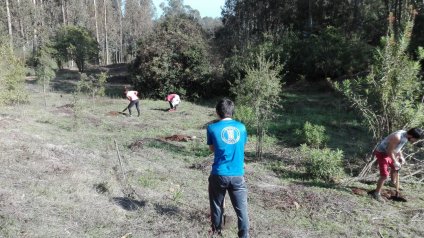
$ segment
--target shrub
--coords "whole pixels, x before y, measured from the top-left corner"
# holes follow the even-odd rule
[[[303,143],[305,143],[310,146],[317,148],[318,148],[323,144],[327,142],[329,138],[326,134],[325,127],[321,125],[316,125],[311,123],[307,121],[304,125],[302,130],[298,129],[295,134],[298,135]]]
[[[92,34],[87,29],[82,27],[69,25],[70,26],[62,26],[57,33],[55,40],[56,57],[59,62],[59,65],[61,65],[65,62],[70,60],[74,60],[80,72],[82,72],[85,70],[85,66],[87,62],[96,62],[98,58],[99,46],[96,40]]]
[[[314,179],[321,179],[326,182],[330,182],[336,180],[344,175],[343,166],[342,159],[343,161],[343,151],[338,149],[334,151],[328,148],[320,149],[314,148],[310,148],[306,145],[304,143],[301,147],[301,152],[307,161],[305,166],[307,175]]]
[[[47,106],[47,93],[50,87],[50,83],[52,79],[56,76],[56,69],[58,68],[56,62],[52,57],[54,50],[50,47],[46,45],[40,48],[35,58],[37,65],[35,69],[35,73],[37,77],[37,81],[43,86],[43,94],[44,98],[45,106]]]
[[[105,94],[105,86],[107,79],[107,73],[103,72],[101,74],[96,76],[90,75],[89,76],[84,73],[82,73],[80,78],[81,78],[77,85],[77,91],[79,92],[83,92],[88,94],[92,97],[93,101],[96,96],[104,96]]]
[[[0,40],[0,104],[14,104],[25,103],[29,101],[28,97],[28,93],[25,89],[25,68],[23,63],[14,55],[12,50],[7,43],[2,43]]]
[[[249,134],[253,132],[255,128],[255,121],[256,117],[255,113],[251,107],[244,105],[237,105],[237,109],[235,111],[234,118],[242,122],[246,125],[247,131],[248,129]]]
[[[167,16],[159,21],[155,31],[139,42],[139,46],[137,56],[130,68],[135,87],[145,96],[163,98],[170,92],[174,92],[191,99],[202,96],[210,89],[211,71],[209,50],[205,34],[197,20],[184,14],[173,16]]]
[[[335,88],[343,94],[359,112],[363,119],[364,123],[373,134],[373,139],[376,141],[395,130],[402,128],[421,126],[424,122],[424,106],[422,102],[423,89],[420,60],[424,60],[424,48],[419,48],[417,60],[412,59],[408,53],[408,49],[414,25],[414,19],[409,20],[398,40],[395,36],[393,22],[394,17],[390,15],[389,34],[383,39],[384,47],[376,51],[374,61],[370,72],[366,77],[348,80],[338,83],[334,83]]]
[[[255,55],[256,60],[253,64],[244,66],[244,70],[246,74],[244,78],[240,78],[236,81],[232,91],[236,96],[236,104],[239,106],[244,106],[244,111],[249,120],[253,119],[252,124],[255,128],[258,139],[256,146],[256,155],[260,160],[262,153],[263,139],[266,133],[268,124],[275,116],[274,109],[280,106],[280,97],[282,90],[282,81],[280,73],[283,69],[283,65],[279,64],[279,60],[275,60],[271,57],[266,57],[264,48]]]

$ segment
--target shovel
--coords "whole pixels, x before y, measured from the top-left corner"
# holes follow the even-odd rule
[[[400,173],[398,169],[398,172],[396,178],[396,194],[394,197],[393,194],[390,198],[391,200],[401,202],[406,202],[408,201],[404,198],[400,196],[399,190],[400,186],[399,173]]]

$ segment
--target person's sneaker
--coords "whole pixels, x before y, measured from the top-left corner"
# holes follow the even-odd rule
[[[384,203],[385,201],[381,195],[381,194],[374,191],[374,192],[371,193],[372,197],[376,200],[380,202]]]

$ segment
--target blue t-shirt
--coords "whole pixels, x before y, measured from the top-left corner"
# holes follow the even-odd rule
[[[240,176],[244,175],[244,147],[247,141],[247,132],[245,126],[240,122],[230,119],[232,120],[222,120],[212,124],[207,127],[207,145],[214,145],[214,162],[212,166],[211,174],[225,176]]]

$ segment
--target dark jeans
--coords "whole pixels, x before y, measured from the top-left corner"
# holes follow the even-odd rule
[[[176,109],[178,105],[177,103],[175,106],[173,106],[171,101],[169,101],[170,107],[170,109]]]
[[[243,176],[229,176],[209,175],[209,197],[211,214],[212,230],[218,232],[222,229],[223,215],[224,211],[223,204],[226,192],[228,191],[231,202],[234,208],[237,215],[238,225],[238,237],[248,237],[249,223],[247,204],[247,187]]]
[[[128,108],[128,109],[130,116],[132,112],[131,113],[131,109],[135,104],[138,114],[138,116],[140,116],[139,101],[140,100],[134,100],[130,102],[127,108]]]

